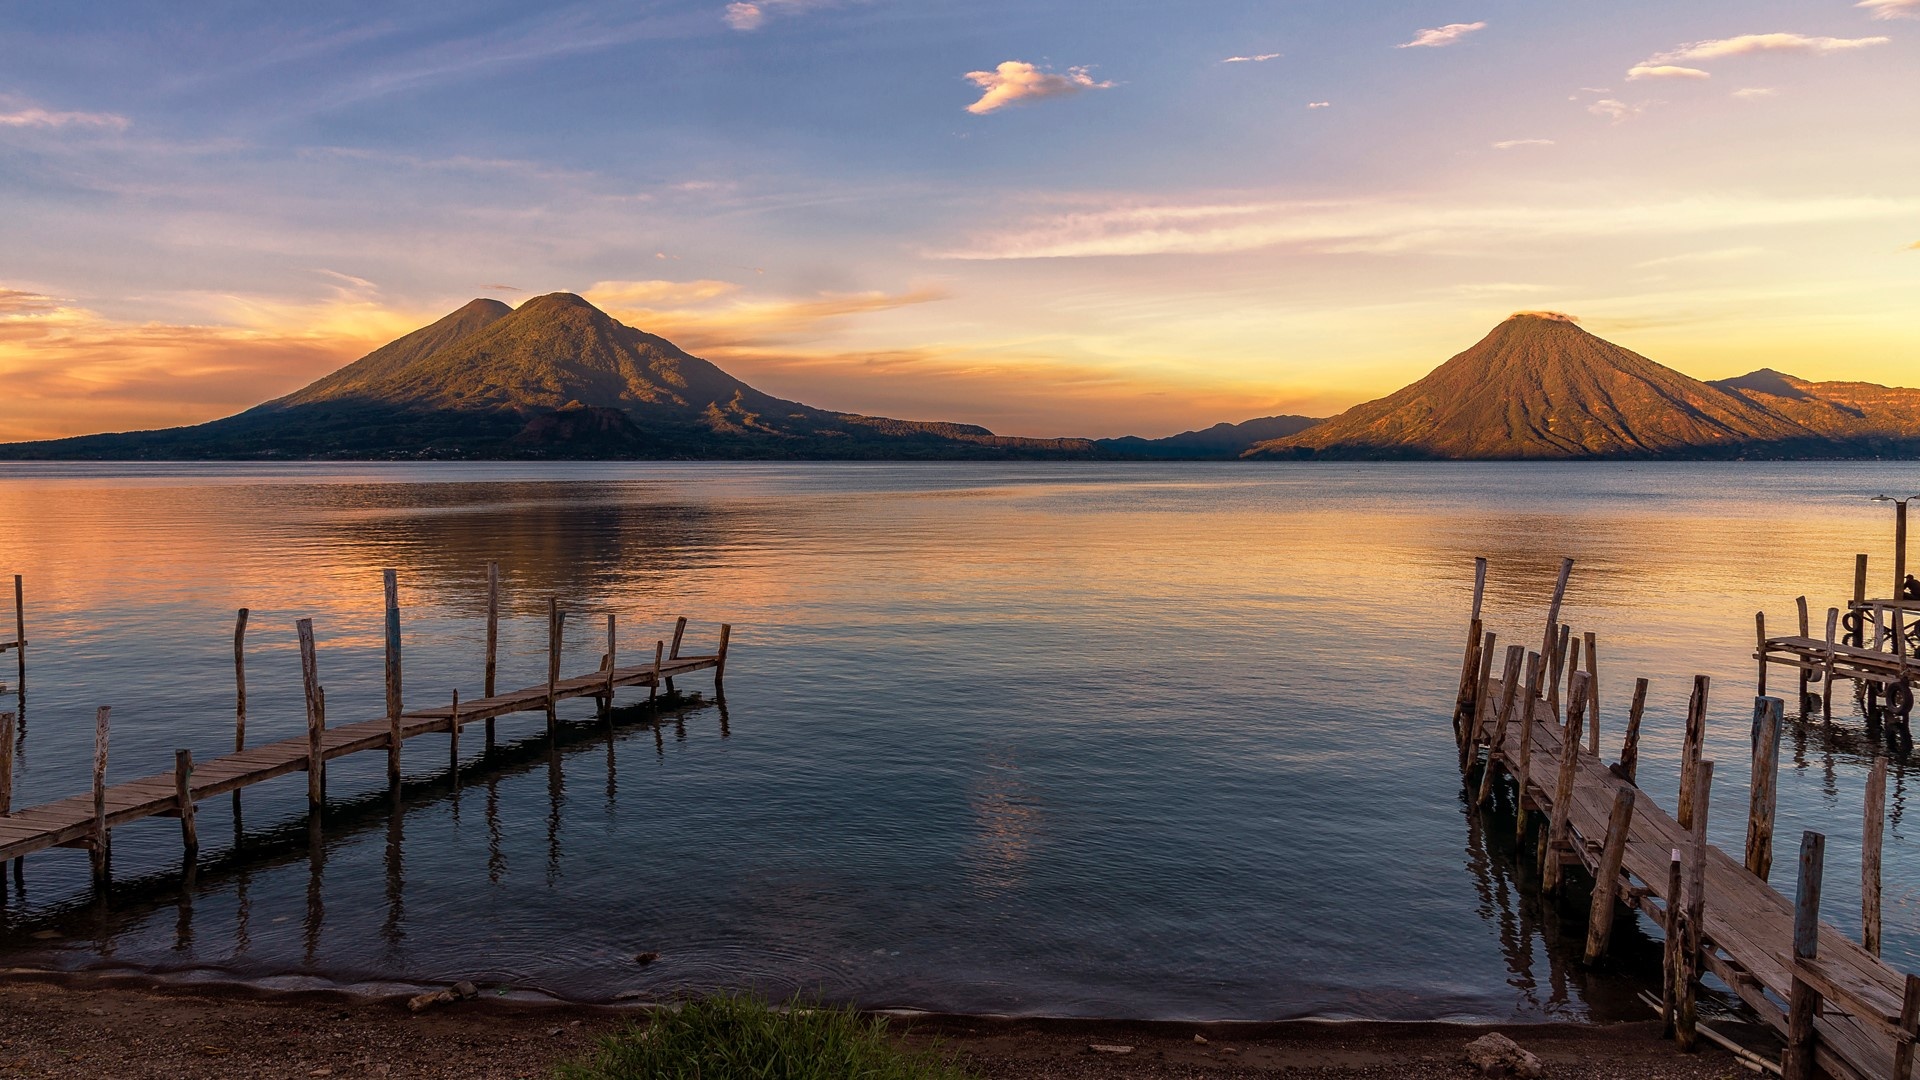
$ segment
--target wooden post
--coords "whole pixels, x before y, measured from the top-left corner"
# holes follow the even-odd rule
[[[1590,903],[1589,922],[1584,958],[1588,965],[1596,963],[1607,953],[1614,921],[1619,878],[1635,803],[1635,789],[1630,785],[1622,785],[1617,789],[1599,865],[1596,872]]]
[[[1487,713],[1490,707],[1491,672],[1497,635],[1493,632],[1485,632],[1478,651],[1478,673],[1474,695],[1474,705],[1468,724],[1466,747],[1467,765],[1471,765],[1477,758]]]
[[[1826,635],[1826,649],[1822,698],[1822,719],[1830,721],[1832,716],[1832,701],[1836,659],[1836,635],[1838,627],[1839,609],[1830,608],[1828,613]]]
[[[1519,749],[1514,773],[1516,784],[1516,843],[1525,841],[1529,819],[1527,805],[1530,776],[1530,763],[1535,707],[1539,696],[1541,674],[1545,663],[1542,654],[1530,652],[1527,663],[1527,682],[1519,707],[1521,711],[1521,725]]]
[[[397,574],[392,568],[382,571],[385,601],[385,673],[387,713],[389,724],[388,747],[388,777],[390,786],[397,786],[401,780],[401,760],[402,744],[401,717],[403,709],[400,614],[397,590]]]
[[[557,596],[550,596],[548,618],[549,640],[546,697],[547,728],[550,734],[557,732],[556,693],[561,658],[563,615],[558,607]]]
[[[96,713],[96,736],[93,769],[93,825],[89,850],[94,888],[102,893],[110,886],[110,841],[105,798],[109,740],[110,706],[100,706]]]
[[[1807,704],[1811,674],[1803,663],[1798,669],[1798,695],[1795,712],[1803,716],[1808,710]],[[1803,638],[1811,637],[1808,602],[1804,594],[1796,599],[1798,619],[1799,636]]]
[[[24,622],[24,603],[23,576],[15,574],[13,580],[16,617],[16,630],[15,647],[17,667],[17,686],[20,693],[24,695],[26,675],[26,660],[25,655],[27,644]]]
[[[670,648],[668,655],[669,659],[678,659],[687,622],[687,618],[683,616],[677,618]],[[669,695],[673,694],[675,690],[672,678],[668,677],[666,681],[666,690]]]
[[[1862,620],[1861,629],[1849,643],[1857,647],[1865,645],[1864,626],[1865,613],[1860,609],[1865,600],[1868,559],[1867,554],[1856,554],[1852,599],[1849,613],[1856,615]]]
[[[1621,778],[1630,784],[1637,784],[1637,764],[1639,736],[1648,686],[1648,680],[1638,677],[1630,709],[1628,727],[1624,738],[1619,762]]]
[[[303,688],[306,705],[308,748],[306,766],[310,812],[317,814],[324,806],[324,779],[325,763],[321,745],[324,728],[323,692],[318,679],[316,649],[311,619],[300,619],[296,623],[302,669]]]
[[[1476,687],[1474,677],[1478,664],[1478,653],[1482,624],[1476,620],[1470,624],[1468,639],[1464,650],[1455,707],[1452,720],[1463,764],[1465,760]]]
[[[1815,1062],[1816,1020],[1821,998],[1819,992],[1801,977],[1799,968],[1802,963],[1816,961],[1818,953],[1818,936],[1824,850],[1824,835],[1810,830],[1804,833],[1799,857],[1794,926],[1794,970],[1789,994],[1787,1043],[1782,1063],[1783,1080],[1812,1080],[1817,1075]]]
[[[1484,557],[1475,557],[1475,581],[1470,621],[1477,622],[1482,619],[1483,600],[1488,569],[1488,560]]]
[[[245,736],[247,708],[244,641],[250,609],[240,608],[237,612],[234,636],[234,657],[236,685],[235,753],[245,749]]]
[[[665,642],[657,640],[652,676],[652,682],[649,689],[649,701],[654,700],[660,687],[662,662]]]
[[[1661,1014],[1663,1036],[1673,1037],[1676,1031],[1680,981],[1682,977],[1681,956],[1684,935],[1681,916],[1683,879],[1681,850],[1671,849],[1664,914],[1663,983]]]
[[[1904,981],[1903,1004],[1899,1022],[1900,1030],[1909,1037],[1896,1042],[1895,1046],[1893,1075],[1896,1080],[1909,1080],[1913,1071],[1916,1041],[1920,1041],[1920,975],[1906,974]]]
[[[1696,801],[1694,819],[1689,838],[1684,936],[1681,952],[1681,979],[1677,988],[1678,995],[1676,1037],[1681,1050],[1691,1052],[1696,1049],[1697,1031],[1697,989],[1702,970],[1706,859],[1706,826],[1714,762],[1707,760],[1696,763],[1694,785]]]
[[[1544,657],[1552,657],[1556,636],[1559,631],[1559,617],[1574,560],[1569,557],[1563,559],[1549,607],[1540,655]]]
[[[15,713],[10,712],[0,712],[0,817],[10,816],[13,782],[15,730]]]
[[[1867,779],[1864,804],[1862,868],[1862,908],[1863,918],[1862,943],[1864,948],[1876,956],[1880,955],[1882,931],[1881,912],[1881,861],[1885,816],[1885,802],[1887,759],[1883,754],[1875,754]]]
[[[1755,621],[1757,645],[1756,654],[1758,667],[1756,696],[1765,696],[1767,692],[1768,654],[1768,645],[1763,611],[1756,611]]]
[[[1490,749],[1475,801],[1477,806],[1486,806],[1492,797],[1493,785],[1503,755],[1510,718],[1518,693],[1522,666],[1525,661],[1526,651],[1523,645],[1512,645],[1507,648],[1502,677],[1502,694],[1497,710],[1497,722],[1490,743]]]
[[[1562,673],[1569,632],[1568,626],[1561,625],[1557,629],[1546,656],[1542,680],[1548,711],[1556,717],[1560,715],[1558,683]]]
[[[730,624],[721,624],[715,671],[714,682],[716,697],[724,696],[723,681],[729,646],[731,629]]]
[[[1682,830],[1691,830],[1693,818],[1695,768],[1704,740],[1704,728],[1709,682],[1708,676],[1697,674],[1688,709],[1681,761],[1681,781],[1677,804],[1676,821]]]
[[[1889,595],[1896,600],[1901,597],[1906,571],[1907,529],[1907,499],[1895,500],[1896,515],[1895,560],[1893,587]]]
[[[176,752],[175,775],[175,791],[182,836],[185,863],[190,870],[196,859],[198,846],[194,804],[191,791],[191,779],[193,771],[193,758],[190,750],[179,748]]]
[[[1760,697],[1755,699],[1753,725],[1752,768],[1750,784],[1750,805],[1745,848],[1745,867],[1763,881],[1768,880],[1772,859],[1772,839],[1775,817],[1779,752],[1784,703],[1778,697]]]
[[[1549,893],[1557,893],[1562,879],[1562,853],[1570,844],[1569,824],[1571,805],[1581,744],[1582,724],[1587,698],[1585,683],[1589,676],[1584,672],[1577,672],[1569,692],[1566,722],[1562,732],[1560,762],[1551,809],[1548,837],[1542,853],[1544,858],[1542,888]]]
[[[1599,685],[1597,670],[1597,650],[1595,633],[1588,632],[1583,635],[1589,697],[1587,710],[1588,752],[1596,756],[1599,752],[1599,722],[1600,718]]]
[[[490,698],[494,697],[498,638],[499,594],[498,563],[490,561],[487,566],[486,644],[484,670],[483,697]]]
[[[607,680],[606,690],[607,706],[611,709],[615,692],[615,670],[617,662],[616,615],[608,612],[606,624],[606,646]]]
[[[452,692],[452,697],[449,723],[450,743],[450,769],[454,786],[458,787],[459,777],[459,740],[460,734],[459,705],[459,692],[456,687]]]

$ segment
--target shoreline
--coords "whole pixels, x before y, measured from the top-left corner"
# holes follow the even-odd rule
[[[479,998],[412,1013],[401,994],[372,996],[335,990],[266,990],[227,984],[182,985],[151,977],[9,969],[0,983],[0,1077],[94,1075],[137,1080],[148,1077],[355,1077],[544,1078],[557,1063],[588,1051],[595,1039],[644,1015],[638,1006],[581,1005],[552,999]],[[1597,1024],[1556,1021],[1477,1024],[1436,1021],[1312,1020],[1201,1022],[982,1016],[880,1011],[904,1045],[949,1051],[983,1077],[1022,1079],[1047,1077],[1129,1078],[1266,1076],[1337,1078],[1452,1078],[1478,1075],[1464,1064],[1464,1044],[1490,1031],[1502,1032],[1540,1056],[1557,1080],[1700,1080],[1748,1076],[1730,1055],[1712,1046],[1688,1056],[1660,1038],[1657,1021]],[[1095,1052],[1093,1045],[1133,1047],[1129,1053]]]

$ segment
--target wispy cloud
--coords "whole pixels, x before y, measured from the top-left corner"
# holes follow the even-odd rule
[[[1728,38],[1706,40],[1688,43],[1650,57],[1636,67],[1643,68],[1706,61],[1765,52],[1791,52],[1823,55],[1886,44],[1890,39],[1886,37],[1841,38],[1803,35],[1794,33],[1742,34]]]
[[[1813,198],[1715,197],[1608,203],[1540,199],[1528,204],[1448,202],[1407,199],[1349,201],[1223,200],[1196,203],[1114,202],[1093,198],[1058,212],[1041,214],[1013,228],[981,236],[972,243],[937,256],[956,259],[1014,259],[1229,253],[1283,246],[1320,253],[1476,252],[1507,249],[1533,241],[1560,245],[1567,240],[1623,234],[1678,235],[1775,226],[1895,219],[1920,212],[1920,198]]]
[[[1589,113],[1607,118],[1618,124],[1645,111],[1645,103],[1630,104],[1619,99],[1605,98],[1591,103],[1586,107]]]
[[[1262,63],[1276,58],[1280,58],[1283,54],[1276,52],[1263,54],[1234,56],[1223,59],[1220,63]]]
[[[800,297],[750,298],[741,296],[738,284],[713,279],[684,282],[652,281],[602,281],[581,294],[617,317],[696,351],[723,353],[738,349],[756,349],[815,340],[824,328],[851,316],[881,312],[945,299],[947,294],[940,289],[922,288],[903,291],[830,292]]]
[[[1920,18],[1920,0],[1860,0],[1854,7],[1868,10],[1874,19],[1881,20],[1900,18]]]
[[[52,110],[0,96],[0,110],[0,127],[13,128],[45,128],[49,129],[80,128],[103,130],[124,131],[131,125],[127,117],[112,113]]]
[[[1550,146],[1555,145],[1555,141],[1550,139],[1534,138],[1520,138],[1497,141],[1491,144],[1492,148],[1499,150],[1507,150],[1524,147],[1539,146]]]
[[[1467,35],[1485,28],[1488,24],[1483,21],[1469,23],[1454,23],[1435,28],[1422,29],[1409,41],[1395,47],[1399,48],[1430,47],[1443,47],[1456,43]]]
[[[751,31],[759,29],[770,15],[792,15],[833,6],[838,0],[737,0],[726,5],[722,17],[726,24],[737,31]]]
[[[1627,76],[1628,80],[1676,78],[1702,80],[1711,78],[1710,73],[1701,69],[1665,64],[1660,65],[1642,64],[1629,69]]]
[[[1111,88],[1114,83],[1095,81],[1085,66],[1072,67],[1063,72],[1047,72],[1025,61],[1010,60],[1000,63],[993,71],[972,71],[964,76],[985,91],[980,99],[967,107],[969,113],[983,115],[1015,103],[1073,94],[1086,90]]]
[[[1330,107],[1330,101],[1317,101],[1315,102],[1309,102],[1306,107],[1309,109],[1322,109]]]
[[[1643,269],[1675,265],[1695,265],[1739,261],[1765,254],[1767,249],[1749,245],[1683,253],[1651,259],[1634,264],[1636,268]]]
[[[1777,90],[1772,88],[1756,87],[1747,87],[1734,90],[1730,96],[1736,99],[1745,100],[1752,100],[1769,98],[1777,95]]]

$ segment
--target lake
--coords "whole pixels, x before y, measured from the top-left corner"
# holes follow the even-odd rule
[[[547,597],[569,608],[566,672],[597,664],[605,611],[619,614],[622,657],[642,656],[686,614],[690,648],[707,651],[722,621],[734,626],[723,708],[704,673],[681,682],[706,698],[657,716],[628,691],[609,725],[586,699],[562,706],[565,734],[550,745],[538,713],[502,720],[495,754],[468,728],[454,785],[444,739],[409,740],[405,799],[389,801],[383,753],[333,763],[324,835],[311,844],[301,773],[246,791],[238,825],[226,796],[202,804],[198,879],[183,889],[177,822],[154,818],[114,832],[115,891],[96,903],[81,850],[32,855],[0,911],[0,963],[304,986],[452,982],[599,1001],[726,987],[936,1010],[1181,1019],[1644,1017],[1631,995],[1658,977],[1654,933],[1616,935],[1621,956],[1600,972],[1576,964],[1584,900],[1560,913],[1532,896],[1503,833],[1466,815],[1449,720],[1478,554],[1489,557],[1488,628],[1536,647],[1560,557],[1577,559],[1564,620],[1599,637],[1603,750],[1616,754],[1634,676],[1652,680],[1641,754],[1641,786],[1671,809],[1691,676],[1713,677],[1708,755],[1717,758],[1710,837],[1737,852],[1744,832],[1754,610],[1785,629],[1801,593],[1821,616],[1850,595],[1854,552],[1871,553],[1871,592],[1888,589],[1893,512],[1867,496],[1920,491],[1913,464],[603,464],[0,465],[0,574],[25,574],[31,649],[14,806],[87,790],[96,705],[113,705],[111,781],[165,771],[181,746],[203,761],[232,748],[234,609],[248,606],[249,743],[305,730],[293,621],[314,619],[330,724],[382,716],[381,568],[399,571],[409,707],[480,696],[487,561],[503,575],[502,689],[544,682]],[[1827,833],[1826,917],[1857,937],[1862,789],[1869,759],[1855,703],[1839,694],[1835,728],[1793,724],[1783,752],[1775,877],[1787,882],[1801,829]],[[1885,956],[1899,968],[1920,967],[1920,855],[1906,817],[1909,766],[1890,771]],[[13,708],[12,656],[0,660]]]

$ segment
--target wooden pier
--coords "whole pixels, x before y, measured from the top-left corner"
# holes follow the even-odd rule
[[[1498,639],[1481,625],[1486,560],[1480,560],[1473,615],[1454,718],[1470,803],[1480,806],[1503,800],[1514,809],[1519,837],[1533,841],[1544,890],[1564,893],[1568,871],[1579,869],[1592,883],[1585,960],[1595,964],[1607,953],[1614,919],[1624,909],[1642,912],[1666,933],[1663,1019],[1682,1047],[1691,1049],[1701,1031],[1694,1008],[1700,977],[1711,972],[1785,1040],[1783,1076],[1801,1080],[1824,1074],[1847,1080],[1910,1080],[1920,1028],[1920,978],[1894,970],[1877,956],[1879,860],[1874,776],[1884,792],[1884,759],[1877,759],[1869,781],[1867,857],[1862,866],[1872,941],[1858,944],[1818,918],[1825,837],[1809,831],[1800,842],[1795,895],[1789,899],[1771,886],[1774,797],[1784,702],[1762,694],[1754,700],[1752,781],[1746,806],[1747,844],[1740,858],[1705,842],[1714,764],[1703,758],[1709,680],[1696,676],[1687,714],[1678,809],[1671,816],[1634,784],[1648,683],[1639,679],[1625,718],[1620,757],[1611,766],[1596,753],[1600,707],[1594,642],[1588,634],[1584,658],[1559,618],[1573,560],[1563,562],[1538,652],[1510,645],[1498,672],[1493,665]]]
[[[113,828],[148,817],[178,817],[189,867],[198,849],[194,806],[207,799],[303,770],[308,776],[309,806],[317,821],[324,805],[326,762],[357,753],[383,750],[388,756],[390,784],[399,785],[402,745],[409,739],[439,732],[451,740],[456,754],[462,728],[482,722],[488,747],[493,745],[495,719],[518,713],[544,712],[549,732],[556,728],[555,705],[570,698],[593,697],[609,707],[618,689],[646,688],[651,696],[672,688],[672,679],[711,669],[717,695],[722,695],[731,627],[723,624],[713,653],[682,652],[688,619],[678,618],[670,644],[663,638],[635,664],[620,664],[614,614],[605,615],[606,647],[597,670],[562,678],[560,656],[565,613],[555,598],[548,601],[548,676],[543,683],[507,693],[494,693],[499,605],[497,568],[490,565],[484,695],[463,702],[454,690],[447,705],[403,710],[400,619],[394,571],[385,571],[387,715],[340,726],[328,726],[311,620],[297,621],[307,718],[306,734],[249,748],[245,745],[247,712],[243,650],[248,611],[238,612],[235,634],[236,680],[235,751],[197,764],[188,750],[177,750],[172,770],[113,785],[106,784],[110,707],[97,710],[93,790],[10,813],[14,713],[0,713],[0,860],[14,860],[17,877],[22,857],[56,847],[85,848],[92,857],[96,889],[109,885],[108,856]]]

